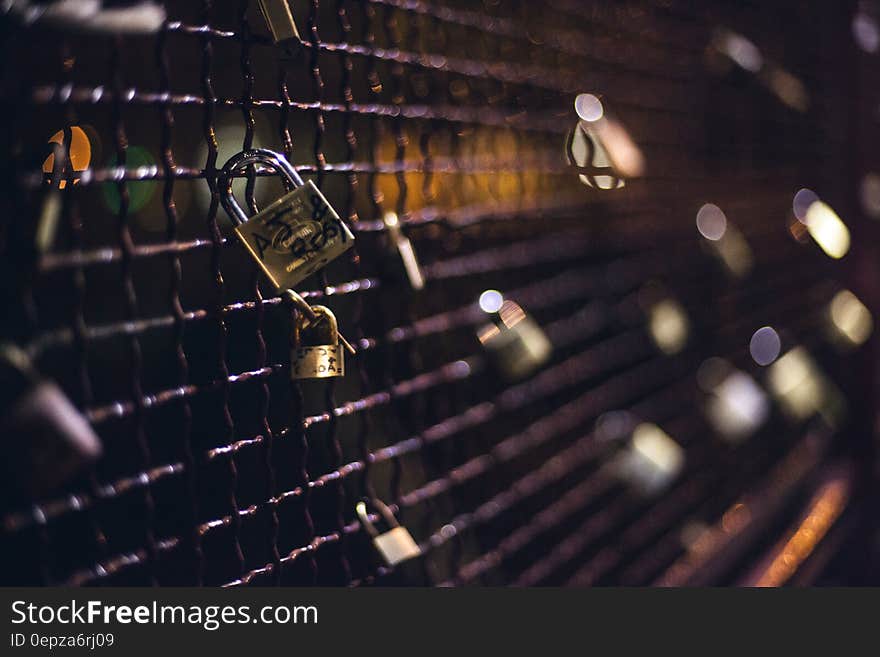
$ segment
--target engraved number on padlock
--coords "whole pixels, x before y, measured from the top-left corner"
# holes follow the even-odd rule
[[[355,508],[361,524],[370,536],[377,550],[388,566],[393,566],[420,555],[421,551],[406,528],[400,525],[387,505],[375,498],[371,503],[378,511],[380,515],[389,528],[386,532],[380,533],[370,519],[366,501],[360,501]]]
[[[291,377],[296,379],[339,377],[344,376],[344,350],[339,340],[337,321],[334,314],[326,307],[317,305],[311,307],[319,320],[306,327],[302,326],[301,319],[295,323],[295,345],[291,360]]]
[[[313,183],[303,180],[282,154],[265,149],[255,149],[242,152],[228,160],[217,179],[221,203],[235,224],[236,234],[269,279],[278,289],[291,288],[353,246],[354,236]],[[290,191],[250,218],[244,212],[232,195],[233,176],[256,164],[262,164],[280,173]]]

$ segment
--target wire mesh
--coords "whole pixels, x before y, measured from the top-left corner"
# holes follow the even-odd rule
[[[4,88],[10,111],[6,130],[14,155],[5,203],[5,337],[21,345],[44,376],[57,381],[97,431],[105,454],[87,473],[39,500],[8,497],[3,514],[3,582],[86,585],[360,585],[401,582],[399,571],[380,565],[354,513],[361,496],[384,498],[421,545],[418,573],[402,581],[435,585],[725,582],[717,550],[696,556],[691,530],[721,524],[756,487],[774,485],[780,514],[823,467],[860,448],[845,429],[790,422],[777,413],[754,440],[734,448],[717,440],[698,407],[695,376],[704,357],[721,356],[752,372],[747,339],[759,325],[783,325],[790,340],[822,350],[820,313],[837,270],[815,250],[793,241],[785,224],[794,190],[822,181],[823,197],[846,198],[846,182],[835,167],[848,152],[839,128],[846,119],[839,12],[818,2],[747,5],[636,0],[619,3],[421,0],[329,0],[291,3],[303,39],[299,56],[281,56],[252,1],[167,2],[168,20],[156,36],[96,36],[38,27],[5,29],[5,59]],[[230,155],[255,146],[276,149],[313,180],[357,236],[356,249],[306,281],[302,296],[331,306],[358,350],[345,379],[299,384],[289,380],[291,311],[261,278],[219,206],[217,170]],[[601,94],[630,130],[649,164],[645,175],[608,194],[585,188],[564,158],[565,135],[575,124],[574,97],[584,91]],[[655,500],[635,497],[603,466],[618,447],[597,437],[594,422],[604,413],[623,409],[664,427],[686,450],[686,471],[668,492]],[[487,287],[505,291],[539,321],[555,346],[552,363],[525,383],[501,384],[473,333],[485,316],[473,302]],[[748,77],[707,72],[706,47],[718,25],[739,26],[807,84],[812,106],[805,114],[784,106]],[[40,207],[48,177],[42,162],[50,135],[74,126],[86,133],[92,150],[86,168],[66,167],[61,223],[54,247],[44,254],[21,248],[22,222]],[[748,280],[731,281],[704,250],[692,217],[707,200],[722,206],[752,245],[755,266]],[[646,284],[659,281],[684,305],[693,325],[688,347],[674,356],[657,351],[642,304]],[[389,264],[384,214],[397,213],[424,266],[427,288],[415,295]],[[254,166],[235,186],[253,211],[282,192],[270,173]],[[846,392],[859,383],[838,359],[826,363]],[[795,26],[785,44],[774,39],[780,16]]]

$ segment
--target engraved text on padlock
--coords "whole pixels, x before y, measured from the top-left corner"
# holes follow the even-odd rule
[[[317,378],[338,377],[344,375],[344,349],[338,345],[301,346],[295,350],[291,365],[291,374],[293,378]]]
[[[272,283],[278,288],[291,288],[353,246],[354,237],[318,189],[310,180],[302,186],[296,188],[235,228],[237,234]]]
[[[291,353],[291,378],[297,379],[340,377],[344,375],[344,349],[340,342],[337,323],[334,313],[324,306],[317,305],[310,307],[318,319],[307,326],[303,326],[304,317],[300,316],[294,327],[294,339],[296,346]]]

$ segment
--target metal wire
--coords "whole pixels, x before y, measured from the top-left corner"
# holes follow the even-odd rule
[[[61,230],[51,251],[35,254],[13,310],[27,328],[13,336],[48,378],[56,378],[105,443],[103,460],[49,495],[0,507],[2,535],[11,550],[2,576],[14,583],[248,585],[381,584],[400,573],[380,564],[353,513],[357,498],[381,496],[419,541],[424,581],[447,586],[482,582],[521,585],[711,581],[716,553],[699,559],[682,551],[681,530],[692,517],[710,523],[794,455],[803,427],[784,426],[784,448],[756,457],[748,475],[697,439],[706,426],[691,402],[699,360],[719,352],[740,363],[750,330],[774,320],[804,343],[819,344],[815,305],[827,302],[826,270],[813,253],[793,244],[781,220],[811,158],[840,153],[822,86],[825,63],[802,68],[818,112],[800,117],[714,100],[744,93],[741,79],[709,79],[704,60],[713,21],[677,18],[663,3],[487,2],[480,8],[451,0],[314,0],[297,7],[303,51],[293,58],[276,49],[250,1],[203,0],[198,8],[168,1],[169,21],[155,37],[87,39],[31,27],[24,48],[57,53],[61,71],[23,70],[20,98],[30,115],[17,140],[29,149],[60,129],[64,135],[51,175],[28,164],[17,167],[9,183],[23,205],[36,208],[46,187],[64,182]],[[219,211],[218,158],[256,145],[278,150],[315,182],[357,236],[356,247],[298,290],[304,298],[331,305],[358,349],[346,379],[316,384],[290,381],[292,310],[263,282]],[[637,500],[602,466],[619,445],[596,441],[593,423],[601,413],[623,408],[671,426],[687,457],[687,473],[661,500]],[[564,135],[575,125],[574,95],[595,92],[631,131],[651,166],[643,177],[608,195],[584,187],[563,156]],[[501,384],[473,332],[488,320],[475,298],[495,287],[537,319],[555,347],[552,362],[524,382]],[[723,276],[692,227],[696,208],[710,200],[722,206],[753,247],[754,276],[739,283]],[[691,346],[680,355],[664,355],[652,342],[645,292],[658,280],[685,306],[692,322]],[[384,216],[396,213],[421,262],[427,288],[416,295],[396,273]],[[241,183],[251,212],[266,200],[272,172],[251,166]],[[95,157],[84,170],[73,171],[71,127],[88,126]],[[760,151],[764,134],[788,126],[770,157]],[[725,463],[723,492],[709,484],[720,459]]]

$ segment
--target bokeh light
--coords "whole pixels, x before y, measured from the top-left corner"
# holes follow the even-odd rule
[[[479,306],[485,313],[496,313],[501,309],[504,300],[502,295],[499,291],[490,289],[483,292],[479,298]]]
[[[781,348],[781,340],[776,330],[769,326],[765,326],[756,330],[750,341],[749,350],[754,361],[761,366],[766,366],[772,363],[778,358]]]

